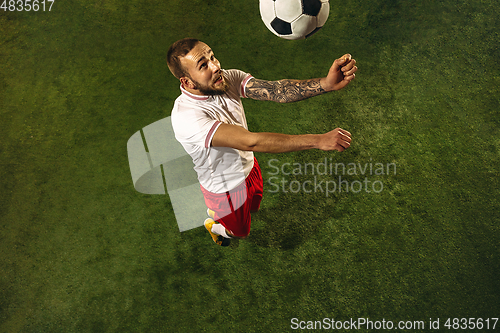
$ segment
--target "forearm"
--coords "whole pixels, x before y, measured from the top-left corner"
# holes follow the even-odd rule
[[[282,153],[303,150],[318,148],[320,139],[320,135],[315,134],[295,135],[291,135],[275,133],[259,132],[261,133],[252,133],[254,137],[253,140],[253,144],[249,147],[251,151],[269,153]]]
[[[245,93],[246,92],[247,97],[258,100],[267,100],[282,103],[294,102],[302,100],[328,92],[322,87],[321,81],[322,79],[296,80],[285,79],[276,81],[268,81],[256,79],[254,78],[248,82]]]
[[[250,151],[270,153],[280,153],[310,149],[333,150],[342,151],[350,146],[351,139],[350,133],[342,129],[338,128],[327,133],[321,134],[288,135],[286,134],[262,132],[252,133],[240,126],[225,124],[224,123],[219,126],[212,139],[211,145],[214,147],[229,147],[245,151]]]

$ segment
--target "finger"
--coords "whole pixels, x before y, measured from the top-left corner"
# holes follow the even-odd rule
[[[349,137],[351,137],[351,133],[346,130],[345,130],[341,128],[336,129],[341,133]]]
[[[350,147],[350,142],[344,141],[340,141],[339,143],[342,147],[346,149]]]
[[[339,67],[341,67],[348,63],[351,59],[351,55],[349,54],[345,54],[340,58],[335,60],[334,64],[335,64]]]
[[[336,72],[340,70],[345,61],[341,58],[335,60],[330,70],[330,71],[333,70]]]
[[[350,136],[339,131],[338,133],[337,131],[337,137],[339,142],[345,142],[350,143],[352,140]]]
[[[349,142],[341,141],[342,142],[338,142],[336,145],[337,148],[333,148],[339,151],[340,152],[344,151],[344,150],[349,148],[350,147],[350,143]]]
[[[347,83],[344,85],[346,85],[355,78],[355,74],[351,74],[353,75],[345,76],[344,75],[343,82]]]
[[[354,66],[355,68],[356,61],[353,59],[349,60],[351,61],[345,63],[342,67],[342,71],[346,72],[347,71],[351,70]]]
[[[349,62],[352,58],[353,57],[349,54],[344,54],[342,57],[342,58],[344,62],[345,63]]]
[[[343,134],[342,133],[341,139],[346,142],[351,143],[352,141],[351,137],[347,135]]]
[[[357,72],[358,69],[357,66],[353,66],[350,70],[346,70],[343,74],[344,76],[348,76],[352,75]],[[342,69],[343,71],[343,68]]]
[[[339,128],[337,132],[338,137],[337,144],[338,145],[345,149],[349,148],[351,144],[352,139],[351,141],[350,133],[347,131],[343,130]]]

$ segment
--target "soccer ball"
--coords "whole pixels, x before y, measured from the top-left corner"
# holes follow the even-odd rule
[[[290,40],[301,39],[309,37],[320,29],[326,21],[329,15],[330,4],[328,0],[260,0],[260,11],[262,19],[268,29],[279,37]]]

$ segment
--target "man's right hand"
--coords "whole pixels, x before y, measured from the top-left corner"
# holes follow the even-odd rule
[[[351,141],[351,133],[347,131],[340,128],[337,128],[329,132],[321,135],[318,145],[318,149],[326,151],[335,150],[341,152],[350,147]]]

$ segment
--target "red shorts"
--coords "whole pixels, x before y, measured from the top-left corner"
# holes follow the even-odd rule
[[[244,182],[234,189],[225,193],[212,193],[200,186],[205,199],[205,202],[208,208],[215,212],[215,220],[221,224],[236,237],[245,237],[250,233],[251,217],[250,212],[259,210],[263,194],[263,181],[260,166],[254,157],[254,166]]]

